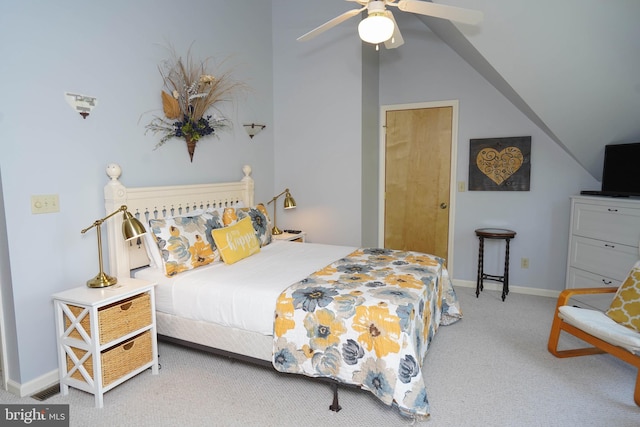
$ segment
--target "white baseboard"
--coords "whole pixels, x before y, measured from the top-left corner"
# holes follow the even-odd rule
[[[553,290],[519,286],[515,286],[509,285],[509,293],[515,293],[548,297],[557,298],[561,290]],[[453,282],[454,286],[473,288],[476,289],[476,281],[462,280],[458,280],[454,279]],[[503,286],[501,283],[490,282],[484,281],[483,284],[484,289],[490,290],[501,291]]]
[[[11,393],[20,397],[30,396],[55,384],[59,382],[59,375],[58,368],[35,379],[24,384],[18,383],[12,380],[7,380],[8,391]]]

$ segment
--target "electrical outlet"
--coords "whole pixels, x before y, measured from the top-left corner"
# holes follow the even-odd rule
[[[459,181],[457,184],[458,193],[459,192],[465,192],[466,190],[466,183],[463,181]]]
[[[529,259],[527,258],[521,258],[521,268],[524,269],[528,269],[529,267]]]
[[[31,208],[32,214],[39,214],[59,212],[59,198],[57,194],[53,195],[31,195]]]

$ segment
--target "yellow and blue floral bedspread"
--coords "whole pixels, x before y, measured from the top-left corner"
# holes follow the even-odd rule
[[[458,301],[442,258],[417,252],[382,249],[358,249],[346,257],[335,262],[285,290],[278,298],[275,316],[273,365],[279,371],[317,377],[327,377],[345,383],[357,385],[371,392],[387,405],[397,406],[402,414],[419,419],[429,417],[429,406],[422,371],[422,363],[430,342],[441,324],[451,324],[462,317]]]

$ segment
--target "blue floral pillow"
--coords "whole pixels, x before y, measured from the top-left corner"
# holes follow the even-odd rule
[[[255,208],[246,208],[238,209],[237,212],[238,219],[242,219],[246,217],[250,217],[257,237],[260,242],[260,246],[263,247],[271,243],[272,237],[271,228],[267,216],[257,207]]]
[[[153,219],[149,221],[150,228],[155,236],[158,247],[161,253],[165,273],[169,278],[181,272],[206,265],[220,259],[219,253],[211,234],[212,229],[223,228],[218,214],[214,212],[193,216],[173,217],[161,219]]]

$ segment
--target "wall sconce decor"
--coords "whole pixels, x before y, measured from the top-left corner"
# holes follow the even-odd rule
[[[65,96],[67,103],[71,106],[73,110],[78,112],[84,119],[89,115],[91,111],[97,104],[97,99],[98,98],[94,97],[66,92]]]
[[[271,199],[268,204],[274,203],[274,209],[273,222],[272,235],[279,235],[284,232],[278,228],[276,224],[276,205],[275,203],[278,198],[286,193],[284,203],[284,209],[289,209],[296,208],[296,203],[294,199],[291,195],[288,188],[276,196]]]
[[[101,219],[97,220],[90,226],[82,230],[82,235],[95,226],[97,231],[97,236],[99,267],[99,273],[93,278],[87,281],[87,286],[93,288],[101,288],[111,286],[117,284],[117,278],[108,275],[104,273],[103,266],[101,233],[101,226],[103,222],[120,212],[123,212],[123,218],[122,231],[125,241],[128,241],[139,237],[145,234],[146,230],[140,221],[133,217],[128,211],[127,206],[122,205],[119,209]]]
[[[265,128],[266,128],[266,125],[260,124],[253,123],[249,124],[245,124],[243,125],[247,133],[251,139],[257,134]]]

